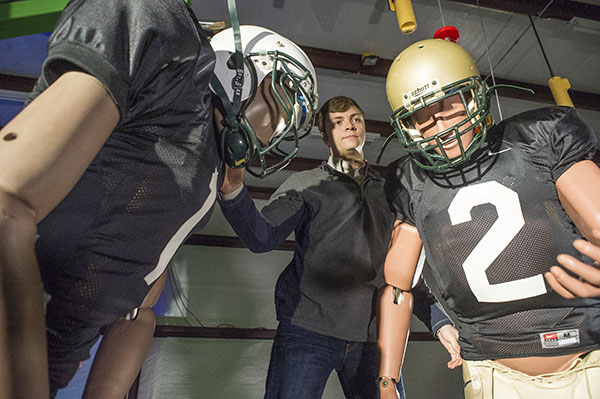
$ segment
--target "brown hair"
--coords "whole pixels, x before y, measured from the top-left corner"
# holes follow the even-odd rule
[[[354,99],[344,96],[335,96],[326,101],[319,110],[316,116],[315,125],[317,126],[326,145],[329,145],[328,140],[328,132],[326,132],[325,125],[326,121],[329,120],[329,112],[344,112],[353,106],[359,109],[360,113],[364,118],[364,112]]]

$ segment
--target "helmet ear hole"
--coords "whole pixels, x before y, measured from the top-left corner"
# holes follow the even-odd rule
[[[228,59],[226,63],[227,68],[230,70],[235,70],[236,68],[236,66],[235,53],[232,53],[230,57]]]

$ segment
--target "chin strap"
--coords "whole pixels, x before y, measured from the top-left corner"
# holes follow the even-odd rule
[[[386,148],[390,142],[396,135],[395,130],[385,139],[385,140],[379,152],[378,153],[376,160],[376,164],[379,164],[380,161]]]
[[[220,81],[214,73],[211,78],[211,85],[219,98],[225,113],[223,122],[224,128],[221,134],[221,148],[222,156],[225,161],[230,167],[235,168],[245,167],[250,158],[250,146],[249,137],[245,127],[240,121],[241,98],[244,81],[244,63],[241,40],[240,29],[235,0],[228,0],[228,8],[234,36],[235,52],[234,57],[236,74],[232,80],[233,96],[233,100],[231,103]]]

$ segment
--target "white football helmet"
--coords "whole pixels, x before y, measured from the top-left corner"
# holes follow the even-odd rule
[[[308,134],[312,127],[318,104],[316,75],[313,65],[305,53],[292,41],[268,29],[259,26],[241,25],[240,30],[244,68],[243,72],[244,76],[240,99],[242,103],[237,118],[247,146],[246,155],[240,162],[239,157],[226,152],[242,152],[238,144],[243,144],[240,139],[223,139],[229,142],[224,145],[225,159],[232,168],[244,166],[254,175],[263,176],[280,169],[286,165],[297,152],[299,139]],[[210,41],[216,56],[215,74],[231,104],[234,100],[236,69],[234,31],[230,28],[216,34]],[[262,115],[261,125],[273,126],[268,132],[259,132],[261,126],[251,126],[249,114],[255,101],[271,101],[267,108],[277,110],[266,116]],[[282,142],[293,142],[293,149],[281,149]],[[267,158],[267,154],[276,155],[276,161]],[[275,116],[276,121],[262,122]],[[211,86],[213,92],[218,93],[213,82]],[[258,162],[258,169],[253,169]],[[262,86],[268,84],[270,88]]]

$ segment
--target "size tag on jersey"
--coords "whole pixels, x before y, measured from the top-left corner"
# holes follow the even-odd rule
[[[540,333],[541,344],[543,348],[556,348],[578,344],[580,343],[579,330],[577,329],[573,329],[571,330],[564,330],[552,332]]]

